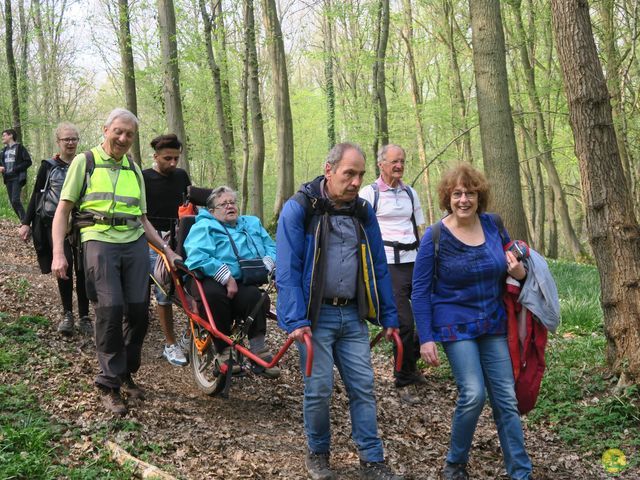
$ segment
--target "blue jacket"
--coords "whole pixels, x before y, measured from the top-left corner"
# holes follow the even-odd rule
[[[205,208],[201,208],[196,218],[196,222],[190,231],[185,241],[184,246],[187,257],[184,264],[191,270],[198,270],[206,276],[213,277],[216,281],[226,280],[229,271],[235,280],[241,280],[242,276],[239,264],[230,243],[229,238],[222,224]],[[239,216],[235,227],[226,225],[238,250],[240,257],[244,259],[261,258],[269,257],[271,260],[275,260],[276,251],[274,242],[261,224],[259,218],[252,216]],[[265,264],[272,263],[266,260]]]
[[[331,203],[320,194],[322,176],[302,186],[299,192],[285,204],[279,218],[276,238],[277,258],[276,262],[278,295],[277,304],[278,325],[289,333],[299,328],[315,325],[318,320],[325,279],[323,237],[329,214],[346,214],[332,211]],[[397,313],[381,235],[376,216],[368,202],[357,197],[350,213],[358,220],[360,249],[359,264],[358,306],[361,317],[386,328],[398,326]]]

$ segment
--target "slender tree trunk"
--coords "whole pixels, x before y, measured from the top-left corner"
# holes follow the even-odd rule
[[[119,30],[118,35],[124,80],[124,87],[126,108],[133,113],[137,118],[137,99],[135,73],[135,68],[132,50],[132,41],[130,27],[130,18],[128,0],[118,0],[119,14]],[[141,164],[141,153],[140,146],[139,131],[136,132],[130,153],[136,163]]]
[[[325,0],[324,5],[324,16],[323,14],[324,26],[323,51],[324,55],[324,67],[325,83],[327,106],[327,131],[328,149],[330,149],[336,144],[335,123],[335,99],[333,58],[334,54],[333,49],[333,13],[332,0]]]
[[[373,156],[377,172],[377,164],[375,160],[377,153],[379,147],[389,143],[388,122],[388,112],[386,98],[385,61],[389,32],[390,12],[389,0],[379,0],[378,4],[375,43],[375,58],[373,68],[373,97],[374,119],[374,131]]]
[[[607,84],[610,93],[613,117],[618,147],[625,176],[629,190],[633,192],[637,187],[630,157],[630,153],[627,149],[627,136],[624,107],[622,100],[622,85],[620,73],[621,61],[620,54],[616,43],[618,32],[615,25],[615,0],[602,0],[594,3],[602,18],[602,42],[604,53]]]
[[[601,300],[604,317],[608,364],[616,373],[621,374],[620,384],[640,381],[640,228],[634,214],[632,197],[627,186],[617,144],[608,90],[598,56],[590,22],[588,2],[581,0],[551,0],[552,16],[559,60],[569,107],[570,121],[575,141],[575,152],[579,162],[589,238],[599,271],[601,283]]]
[[[168,128],[170,132],[175,133],[184,145],[181,156],[181,166],[189,173],[188,149],[187,138],[184,124],[181,94],[180,89],[178,52],[176,36],[176,24],[174,4],[173,0],[158,0],[158,16],[160,35],[160,40],[164,71],[164,77],[163,90]]]
[[[32,0],[32,4],[33,18],[38,48],[38,65],[40,77],[40,84],[41,102],[39,112],[41,128],[46,132],[40,138],[41,142],[38,142],[38,148],[45,156],[54,146],[50,139],[51,136],[47,134],[51,129],[52,123],[52,109],[51,105],[53,97],[53,83],[50,79],[51,70],[46,67],[50,64],[49,59],[50,58],[48,44],[45,40],[44,33],[44,28],[40,0]]]
[[[266,30],[267,41],[271,63],[275,114],[278,143],[277,152],[277,162],[278,176],[276,196],[273,215],[278,216],[285,202],[294,192],[294,153],[293,130],[286,60],[282,33],[276,7],[275,0],[262,0],[263,18]]]
[[[5,40],[6,54],[10,85],[11,107],[13,127],[17,133],[17,141],[22,141],[22,126],[20,114],[19,96],[17,80],[17,73],[13,47],[13,22],[11,0],[5,0]]]
[[[443,11],[445,40],[448,50],[452,84],[451,88],[452,98],[451,100],[456,113],[455,115],[453,136],[456,137],[462,132],[467,131],[456,143],[461,159],[473,164],[473,157],[471,145],[471,134],[468,132],[468,115],[464,92],[458,59],[458,54],[455,46],[454,35],[454,27],[453,8],[451,0],[442,0]]]
[[[413,51],[413,21],[411,0],[403,0],[404,25],[401,33],[407,49],[407,58],[411,83],[411,90],[412,102],[414,109],[414,116],[416,128],[418,151],[421,166],[423,170],[422,178],[424,190],[427,202],[427,213],[429,224],[434,223],[434,215],[428,166],[425,147],[426,141],[421,114],[422,108],[422,100],[417,78],[416,66]]]
[[[499,0],[470,0],[470,4],[473,50],[473,60],[477,92],[477,99],[484,166],[488,178],[494,187],[492,191],[495,210],[501,214],[512,238],[528,240],[527,227],[522,199],[518,158],[511,112],[507,79],[504,37]]]
[[[220,69],[220,76],[224,115],[227,134],[230,139],[232,151],[235,159],[235,145],[232,110],[231,106],[232,102],[229,83],[229,73],[227,52],[226,45],[226,29],[222,9],[222,0],[210,0],[212,4],[212,9],[213,13],[212,20],[212,31],[214,42],[214,48]]]
[[[243,67],[240,92],[241,92],[241,126],[240,124],[242,147],[242,160],[241,187],[241,214],[244,215],[247,213],[249,195],[248,190],[249,148],[248,115],[248,72],[249,68],[248,63],[248,58],[245,47],[245,54],[243,60]]]
[[[525,76],[529,101],[532,109],[535,113],[534,119],[535,125],[537,156],[542,160],[548,175],[550,187],[554,190],[556,201],[560,215],[561,224],[565,240],[574,259],[579,259],[587,255],[574,230],[568,208],[566,199],[556,167],[552,157],[551,143],[548,138],[547,127],[542,111],[541,103],[537,92],[534,69],[529,57],[529,48],[522,18],[520,1],[515,0],[510,2],[514,10],[516,28],[518,35],[518,39],[521,62]]]
[[[204,0],[199,0],[200,10],[204,25],[204,35],[208,61],[213,83],[214,91],[214,101],[215,105],[218,130],[222,142],[223,154],[223,159],[226,170],[226,179],[228,186],[235,190],[238,185],[235,165],[233,132],[230,129],[226,120],[220,68],[216,60],[213,48],[212,39],[212,33],[213,25],[211,17],[207,11]]]
[[[557,222],[555,214],[555,197],[553,189],[550,189],[546,197],[548,202],[546,209],[548,217],[547,225],[549,234],[546,253],[546,257],[554,259],[558,258],[558,235]]]
[[[254,6],[253,0],[244,0],[244,27],[245,45],[248,68],[248,90],[249,108],[251,115],[252,143],[252,172],[253,180],[252,197],[253,213],[264,221],[263,198],[263,181],[265,154],[265,142],[263,124],[263,117],[260,96],[260,84],[257,53],[256,48],[256,40]]]
[[[20,35],[21,44],[20,47],[20,65],[18,77],[18,87],[20,104],[20,117],[26,125],[30,125],[28,104],[29,94],[28,61],[29,34],[28,27],[28,20],[25,14],[24,0],[19,0],[18,7],[19,13]],[[22,130],[22,143],[29,143],[29,129]]]

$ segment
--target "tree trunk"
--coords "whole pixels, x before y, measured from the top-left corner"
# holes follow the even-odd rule
[[[493,207],[503,218],[512,238],[528,241],[527,226],[523,205],[519,171],[519,165],[509,98],[506,67],[504,37],[499,0],[470,0],[474,71],[476,80],[477,99],[484,167],[489,180],[493,186],[492,193],[494,200]]]
[[[330,149],[336,144],[335,125],[335,95],[333,65],[333,13],[332,0],[325,0],[323,20],[324,20],[324,36],[323,40],[324,66],[325,84],[327,104],[327,133],[328,149]]]
[[[214,100],[218,130],[221,139],[223,152],[223,159],[226,170],[226,181],[228,186],[235,190],[238,185],[235,165],[233,132],[229,127],[226,119],[220,69],[215,58],[212,41],[212,37],[213,23],[211,17],[207,11],[204,0],[199,0],[199,4],[204,26],[204,33],[208,62],[212,78],[214,90]]]
[[[277,188],[273,215],[278,216],[285,202],[294,192],[294,153],[293,130],[286,60],[282,33],[276,7],[275,0],[262,0],[262,8],[272,72],[275,117],[278,142],[276,163],[278,172]]]
[[[518,35],[518,39],[521,62],[525,76],[529,101],[532,109],[535,113],[534,117],[536,138],[536,156],[542,160],[548,175],[550,187],[554,190],[556,202],[560,215],[561,224],[565,240],[570,251],[576,260],[583,258],[586,254],[572,225],[566,199],[556,167],[552,157],[552,148],[543,114],[540,100],[537,92],[534,69],[529,57],[529,47],[526,34],[522,20],[520,1],[510,2],[514,10],[516,28]]]
[[[30,125],[29,110],[28,106],[29,92],[28,64],[29,42],[29,37],[27,16],[25,15],[24,0],[19,0],[18,7],[19,13],[20,35],[21,44],[20,47],[20,65],[18,77],[18,87],[20,106],[20,117],[26,125]],[[29,143],[29,129],[22,130],[22,143]]]
[[[158,17],[164,74],[163,90],[167,122],[169,131],[176,134],[183,144],[180,164],[189,174],[188,148],[183,116],[182,102],[180,90],[178,50],[177,46],[175,10],[173,0],[158,0]]]
[[[640,228],[634,215],[632,197],[627,186],[617,144],[608,90],[598,56],[589,16],[589,7],[586,1],[551,0],[552,15],[559,61],[561,66],[569,108],[569,117],[575,140],[575,152],[579,162],[589,238],[599,271],[601,284],[601,301],[604,317],[608,364],[616,373],[637,383],[640,378]]]
[[[426,141],[421,114],[422,108],[422,100],[417,78],[416,66],[413,51],[413,21],[411,0],[403,0],[404,25],[401,34],[407,50],[407,58],[411,83],[411,93],[414,110],[414,116],[416,128],[418,151],[421,166],[423,170],[422,177],[423,185],[427,203],[426,207],[428,220],[429,224],[434,223],[434,213],[430,182],[429,169],[427,165],[426,151],[425,148]]]
[[[386,84],[385,75],[385,59],[389,33],[390,13],[389,0],[379,0],[377,11],[377,19],[375,41],[375,58],[373,68],[373,93],[374,127],[373,158],[377,169],[376,155],[379,147],[389,143],[388,122],[388,113],[385,89]]]
[[[11,0],[5,0],[5,38],[6,54],[9,77],[10,85],[11,107],[13,127],[17,133],[17,141],[22,141],[21,135],[22,131],[22,127],[20,113],[19,96],[17,80],[17,73],[13,47],[13,24]]]
[[[133,113],[137,118],[137,97],[136,90],[135,69],[132,48],[132,41],[130,27],[130,20],[128,0],[118,0],[119,14],[119,30],[118,35],[123,73],[126,108]],[[140,148],[139,129],[135,134],[134,141],[131,148],[130,154],[136,163],[141,164],[141,153]]]
[[[248,119],[248,72],[249,68],[248,63],[248,58],[245,47],[245,52],[243,60],[243,68],[240,88],[241,100],[241,124],[240,124],[242,148],[242,161],[241,184],[241,207],[240,211],[241,215],[247,214],[249,194],[248,193],[249,146]]]
[[[257,216],[264,222],[263,197],[263,181],[265,154],[265,142],[263,124],[263,117],[260,98],[260,84],[256,46],[256,40],[254,8],[253,0],[244,0],[244,7],[245,47],[248,66],[248,92],[249,108],[251,115],[252,143],[252,169],[253,181],[252,196],[253,214]]]
[[[548,217],[547,223],[549,232],[546,253],[547,258],[558,259],[558,235],[557,222],[555,214],[555,198],[553,189],[549,189],[548,195],[546,196],[547,200],[547,205],[546,209]]]
[[[452,77],[449,81],[454,83],[451,87],[452,100],[453,108],[457,111],[454,117],[454,127],[453,136],[458,137],[461,132],[466,132],[456,143],[462,161],[473,163],[473,157],[471,145],[471,135],[468,128],[468,115],[458,60],[458,54],[455,46],[454,37],[454,25],[453,8],[451,0],[442,1],[445,39],[449,54],[450,69]]]

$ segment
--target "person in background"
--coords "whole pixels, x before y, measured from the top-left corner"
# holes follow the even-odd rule
[[[131,399],[144,399],[144,393],[132,377],[140,367],[143,341],[148,328],[149,270],[148,241],[165,252],[172,265],[179,258],[161,238],[146,217],[146,202],[144,182],[140,168],[127,155],[138,129],[138,118],[126,109],[116,108],[109,115],[103,127],[104,141],[90,151],[76,156],[69,167],[53,222],[53,251],[52,272],[59,278],[65,278],[68,266],[64,251],[64,242],[69,216],[76,205],[79,214],[86,216],[88,225],[80,229],[87,293],[95,308],[95,336],[97,357],[100,369],[95,379],[102,405],[110,412],[123,417],[128,411],[121,394],[121,389]],[[94,168],[88,171],[87,166],[92,163]],[[88,156],[93,158],[93,162],[88,161]]]
[[[17,132],[13,129],[7,129],[2,132],[2,142],[5,146],[0,154],[0,173],[2,173],[8,196],[10,203],[20,222],[25,215],[25,211],[21,201],[21,194],[22,188],[26,185],[27,175],[27,170],[31,166],[32,161],[28,151],[22,144],[17,142]]]
[[[66,121],[58,125],[55,135],[58,152],[51,159],[43,160],[37,174],[31,198],[19,229],[19,236],[26,242],[32,234],[40,270],[44,274],[51,273],[51,265],[53,256],[52,237],[52,222],[59,201],[62,188],[70,164],[76,154],[79,140],[79,132],[76,126]],[[65,278],[57,278],[58,289],[63,308],[63,317],[57,328],[58,332],[65,336],[73,336],[75,324],[73,312],[73,274],[76,273],[76,292],[79,318],[78,327],[79,331],[88,335],[93,334],[93,324],[89,314],[89,301],[86,294],[84,272],[79,268],[79,253],[76,245],[72,244],[67,236],[64,240],[64,253],[68,266]]]
[[[502,299],[506,274],[521,282],[527,277],[524,265],[510,252],[504,252],[502,244],[509,241],[507,231],[501,233],[492,216],[486,213],[490,192],[489,185],[483,174],[467,164],[462,164],[444,174],[438,187],[440,206],[450,214],[440,221],[439,254],[435,260],[432,226],[428,228],[422,240],[414,268],[412,304],[421,346],[421,356],[428,364],[436,366],[440,363],[436,342],[441,342],[458,388],[458,398],[452,422],[450,442],[443,473],[445,480],[465,480],[469,478],[466,467],[474,433],[488,393],[508,475],[513,480],[531,479],[532,465],[525,448],[523,431],[516,400],[512,367],[507,341],[507,317]]]
[[[381,175],[373,184],[365,186],[358,194],[372,205],[376,214],[384,243],[387,262],[392,281],[394,298],[398,311],[398,316],[403,347],[403,361],[399,372],[394,368],[395,385],[400,393],[400,399],[407,404],[416,404],[420,402],[418,393],[415,386],[427,384],[425,377],[417,368],[417,362],[420,357],[419,344],[415,330],[415,325],[410,301],[414,264],[420,239],[419,230],[424,227],[424,218],[417,192],[410,186],[402,182],[405,167],[406,153],[402,147],[392,144],[388,144],[378,149],[377,162]]]
[[[164,238],[166,232],[172,232],[171,238],[174,238],[175,226],[178,216],[178,207],[186,197],[187,189],[191,182],[186,171],[177,167],[182,149],[182,144],[175,134],[165,134],[154,138],[150,143],[154,151],[153,158],[154,162],[152,168],[142,170],[146,190],[147,208],[147,217],[160,236]],[[172,302],[158,286],[154,285],[158,316],[161,328],[165,337],[165,345],[163,351],[164,358],[172,365],[183,366],[188,363],[184,353],[175,338]],[[158,255],[155,250],[149,247],[149,256],[152,272]]]
[[[278,289],[277,310],[278,324],[297,341],[303,373],[307,355],[304,337],[310,336],[313,348],[312,376],[303,375],[304,385],[303,413],[307,447],[305,465],[311,479],[328,480],[337,478],[330,466],[330,406],[334,383],[334,364],[337,368],[348,392],[353,438],[359,452],[361,478],[397,480],[404,478],[393,473],[385,462],[382,441],[378,435],[373,371],[366,318],[382,326],[388,340],[398,331],[398,322],[380,229],[371,205],[357,196],[365,171],[364,152],[354,143],[339,143],[329,151],[324,164],[324,175],[302,186],[299,192],[286,202],[279,219],[276,238],[277,256],[276,280]]]

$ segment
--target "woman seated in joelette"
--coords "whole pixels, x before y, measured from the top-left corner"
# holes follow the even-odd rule
[[[275,244],[256,216],[238,216],[237,196],[235,191],[224,185],[213,190],[207,201],[207,208],[200,209],[194,225],[191,229],[185,241],[184,246],[187,257],[184,264],[191,270],[201,272],[205,277],[202,283],[207,300],[212,309],[217,328],[227,336],[231,333],[234,318],[244,318],[250,314],[261,297],[262,293],[257,286],[244,284],[238,257],[242,259],[262,259],[267,270],[271,272],[275,265]],[[266,324],[265,312],[268,308],[268,301],[257,313],[248,331],[249,347],[252,353],[267,361],[271,360],[271,355],[265,344]],[[217,354],[215,359],[221,364],[229,359],[230,346],[219,338],[213,340]],[[254,370],[270,378],[277,378],[281,372],[278,367],[264,369],[260,367]],[[190,278],[186,287],[198,299],[197,290]],[[234,365],[234,372],[239,371],[239,366]],[[237,256],[232,246],[236,246]]]

